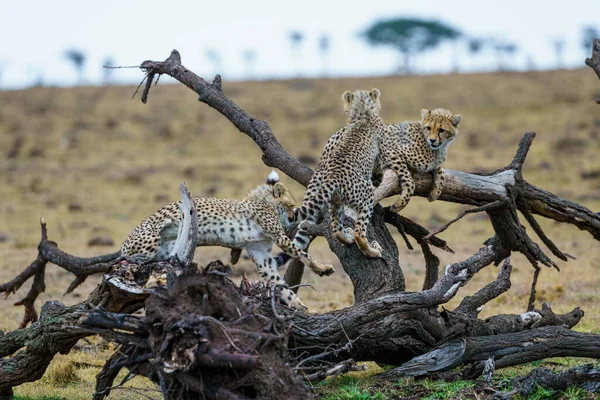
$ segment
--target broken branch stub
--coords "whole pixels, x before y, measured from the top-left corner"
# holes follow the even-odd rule
[[[173,248],[169,257],[176,257],[184,266],[188,267],[192,264],[196,247],[198,232],[198,215],[194,200],[183,181],[180,185],[180,191],[182,198],[180,205],[180,209],[182,216],[182,220],[179,225],[178,235]]]

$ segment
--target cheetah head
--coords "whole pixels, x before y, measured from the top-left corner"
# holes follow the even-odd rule
[[[447,147],[455,137],[458,132],[458,128],[462,118],[458,113],[453,115],[450,111],[439,108],[432,111],[424,109],[421,112],[422,120],[423,134],[427,143],[432,150],[439,150]]]
[[[380,91],[375,88],[370,91],[358,90],[354,92],[348,91],[344,92],[342,98],[344,102],[344,109],[348,119],[348,122],[351,123],[370,118],[378,117],[381,109],[380,98]]]
[[[267,180],[267,184],[270,188],[276,209],[279,215],[280,221],[283,227],[286,228],[295,220],[295,212],[296,202],[294,197],[290,190],[283,183],[279,182],[279,177],[276,171],[272,171]]]

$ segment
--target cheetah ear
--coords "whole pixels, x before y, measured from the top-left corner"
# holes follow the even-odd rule
[[[421,112],[421,116],[423,121],[424,120],[430,115],[430,111],[426,109],[422,109]]]
[[[454,126],[457,127],[458,127],[461,121],[462,117],[460,114],[456,114],[451,117],[451,121]]]
[[[354,98],[354,93],[351,92],[351,91],[348,91],[344,92],[342,97],[343,99],[346,103],[350,103]]]
[[[273,186],[273,194],[275,198],[279,198],[280,197],[285,193],[286,189],[286,188],[282,183],[278,182],[276,182]]]
[[[377,100],[380,96],[381,94],[379,90],[380,89],[374,88],[370,91],[369,95],[373,100]]]

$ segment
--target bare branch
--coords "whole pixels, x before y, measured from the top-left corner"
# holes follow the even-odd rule
[[[512,270],[512,266],[510,263],[510,258],[507,258],[504,262],[496,279],[473,295],[465,297],[455,311],[463,313],[471,316],[476,317],[479,312],[480,308],[491,300],[497,297],[508,290],[511,286],[510,277]]]
[[[599,79],[600,79],[600,39],[594,39],[592,49],[592,57],[590,58],[586,58],[585,61],[586,65],[593,69],[594,73],[595,72]]]
[[[305,376],[302,378],[306,381],[313,383],[319,382],[332,375],[332,379],[333,379],[343,373],[351,371],[363,371],[367,369],[367,364],[357,365],[355,361],[351,359],[340,363],[330,368],[325,368],[320,371]]]
[[[479,376],[483,371],[484,362],[494,355],[496,369],[507,367],[550,357],[573,357],[600,358],[600,335],[575,332],[561,326],[548,326],[515,333],[459,339],[448,342],[431,352],[415,358],[399,367],[379,375],[383,379],[396,379],[402,376],[417,376],[446,371],[467,363],[478,362],[467,375],[471,378]]]
[[[428,241],[434,236],[444,231],[451,225],[459,220],[468,214],[497,209],[503,207],[505,204],[505,202],[498,200],[491,203],[486,204],[486,205],[470,209],[463,210],[452,220],[438,228],[430,232],[430,233],[423,237],[423,240]]]
[[[240,108],[222,92],[222,80],[215,77],[215,81],[211,84],[184,67],[181,63],[181,58],[178,50],[173,50],[168,58],[163,62],[145,61],[140,65],[141,69],[147,71],[149,79],[156,74],[165,74],[171,76],[197,93],[200,100],[221,113],[239,130],[249,136],[261,149],[263,153],[263,160],[267,166],[278,168],[287,175],[306,187],[313,171],[286,152],[277,140],[267,122],[253,117]],[[148,94],[145,90],[146,97],[142,97],[142,102],[146,102]]]

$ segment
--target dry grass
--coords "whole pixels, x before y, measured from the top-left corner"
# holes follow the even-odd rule
[[[0,245],[0,282],[12,278],[34,259],[39,238],[39,218],[43,216],[48,222],[50,236],[68,253],[84,256],[113,252],[136,224],[167,201],[178,199],[178,182],[184,179],[193,194],[238,197],[264,180],[270,170],[262,164],[259,149],[215,111],[197,102],[195,94],[180,85],[166,85],[167,78],[151,94],[148,106],[131,99],[133,87],[78,88],[74,89],[42,88],[0,93],[0,232],[10,238]],[[225,83],[225,93],[254,116],[268,121],[285,148],[294,156],[316,161],[327,138],[345,123],[340,97],[346,89],[378,87],[382,92],[383,116],[387,123],[419,118],[421,108],[445,107],[463,115],[463,125],[445,166],[449,168],[471,171],[496,169],[510,162],[523,131],[538,132],[524,170],[524,177],[531,183],[597,211],[600,207],[600,178],[582,179],[580,174],[600,170],[600,109],[593,101],[599,90],[597,78],[588,70],[520,74],[447,75],[443,76]],[[577,257],[577,261],[559,264],[562,271],[544,270],[539,281],[539,301],[551,301],[556,311],[565,312],[580,304],[587,314],[577,329],[585,331],[600,331],[599,287],[600,245],[589,235],[569,226],[541,220],[542,225],[561,249]],[[81,351],[59,357],[41,382],[24,385],[16,390],[21,395],[45,394],[75,398],[89,398],[97,368],[70,363],[82,355]],[[317,290],[301,289],[300,296],[315,312],[352,305],[352,286],[340,267],[335,274],[328,278],[305,275]],[[482,215],[469,216],[442,234],[456,251],[455,255],[437,252],[444,265],[470,256],[492,232],[490,224]],[[525,306],[532,270],[521,255],[514,255],[513,289],[487,305],[483,317],[498,313],[521,312]],[[461,206],[414,198],[403,213],[428,227],[435,227],[455,216]],[[85,298],[98,280],[90,279],[71,296],[61,296],[73,276],[52,265],[47,270],[47,290],[38,303],[54,298],[72,304]],[[423,261],[419,251],[408,251],[398,239],[408,290],[419,290],[423,279]],[[15,330],[23,312],[11,304],[24,292],[0,301],[0,330]],[[324,240],[318,239],[310,250],[319,260],[340,266]],[[497,269],[487,268],[459,293],[470,294],[495,277]],[[200,265],[216,258],[228,259],[228,249],[202,248],[196,256]],[[114,247],[87,247],[88,240],[97,235],[108,235],[116,241]],[[242,259],[235,271],[254,271],[251,261]],[[64,387],[56,384],[72,372],[78,377]],[[286,179],[300,200],[302,188]],[[109,353],[101,352],[93,361],[100,365]]]

